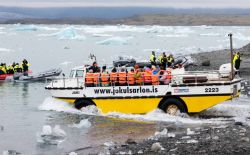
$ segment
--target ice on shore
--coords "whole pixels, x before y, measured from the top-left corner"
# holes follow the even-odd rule
[[[113,37],[100,41],[96,42],[96,44],[105,45],[128,45],[128,40],[132,39],[132,37]]]
[[[66,136],[66,132],[62,129],[61,129],[59,125],[55,125],[55,127],[54,128],[50,127],[52,126],[46,125],[44,126],[43,127],[41,133],[37,133],[37,142],[40,143],[44,144],[57,145],[65,140]]]
[[[91,127],[91,123],[88,119],[84,119],[80,121],[79,124],[75,124],[71,125],[71,127],[80,128],[87,128]]]

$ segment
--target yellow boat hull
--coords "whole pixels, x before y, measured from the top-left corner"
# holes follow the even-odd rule
[[[118,98],[114,99],[110,98],[104,99],[95,99],[93,98],[92,100],[96,105],[103,113],[114,112],[128,113],[137,114],[141,114],[149,112],[157,108],[160,102],[163,98],[161,97],[155,98]],[[182,100],[183,100],[186,105],[188,114],[189,113],[197,113],[223,102],[224,101],[229,100],[233,97],[231,95],[221,96],[216,95],[214,96],[210,95],[208,96],[186,96],[178,97]],[[74,103],[76,99],[60,99],[66,102],[73,103]]]

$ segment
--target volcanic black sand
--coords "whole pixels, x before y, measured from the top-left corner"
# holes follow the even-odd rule
[[[111,154],[184,154],[226,154],[238,154],[242,155],[246,154],[250,154],[250,126],[241,122],[237,122],[233,120],[229,122],[221,125],[206,125],[198,127],[190,127],[190,128],[184,125],[182,127],[165,125],[163,123],[159,125],[159,131],[161,131],[165,128],[169,131],[156,136],[154,136],[141,142],[136,142],[131,139],[128,140],[127,143],[120,145],[116,145],[108,149]],[[194,54],[190,55],[195,62],[195,66],[191,68],[192,70],[201,69],[205,70],[210,69],[218,69],[220,65],[226,63],[230,62],[230,50],[225,49],[216,51]],[[242,55],[241,73],[243,77],[249,78],[250,72],[250,44],[238,49],[234,49],[234,51],[239,51]],[[210,60],[210,66],[202,66],[202,62]]]

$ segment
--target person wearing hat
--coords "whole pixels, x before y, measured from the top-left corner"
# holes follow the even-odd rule
[[[24,76],[28,76],[28,72],[29,68],[30,65],[26,59],[25,58],[22,62],[22,66],[21,64],[23,72],[23,74]]]
[[[104,66],[102,67],[101,80],[102,86],[109,86],[109,74],[106,70],[106,66]]]
[[[238,52],[234,55],[233,61],[234,67],[237,69],[235,70],[239,70],[241,61],[240,57],[240,53]]]
[[[150,57],[151,66],[152,65],[156,65],[156,59],[155,52],[153,50],[152,53]]]
[[[167,63],[167,58],[165,52],[163,52],[159,57],[158,59],[160,63],[160,67],[163,68],[165,69],[163,70],[165,70]]]

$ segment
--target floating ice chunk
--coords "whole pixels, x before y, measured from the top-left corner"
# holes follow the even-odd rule
[[[159,152],[163,150],[165,150],[161,145],[159,142],[155,142],[157,143],[153,143],[151,147],[151,150],[155,152]]]
[[[96,33],[92,35],[95,37],[112,37],[114,35],[108,34]]]
[[[5,150],[7,151],[3,151],[3,155],[17,155],[22,153],[15,151],[17,150]]]
[[[75,27],[72,26],[70,27],[65,28],[60,31],[56,33],[48,34],[39,34],[38,36],[46,37],[48,36],[52,36],[52,37],[54,36],[58,38],[60,40],[84,40],[87,38],[83,35],[78,35],[77,31],[76,31]]]
[[[37,142],[39,143],[52,145],[56,145],[64,141],[66,137],[66,135],[65,131],[61,129],[59,125],[56,125],[52,130],[52,127],[48,125],[44,125],[41,133],[37,133]]]
[[[115,145],[115,143],[111,141],[107,142],[106,142],[102,145],[109,147],[111,147]]]
[[[70,64],[72,64],[72,62],[70,61],[66,61],[59,64],[61,65],[65,65],[66,66]]]
[[[79,36],[76,31],[74,27],[68,27],[62,30],[57,33],[56,32],[56,36],[57,36],[59,40],[68,40],[66,39],[75,40],[82,40],[86,39],[86,37],[82,35],[83,36]]]
[[[44,135],[51,135],[52,134],[52,130],[51,126],[47,125],[43,126],[43,128],[41,133],[42,137]]]
[[[168,131],[167,127],[166,129],[165,127],[161,132],[157,131],[155,132],[155,136],[163,136],[167,135]]]
[[[186,34],[162,34],[160,35],[156,35],[159,37],[167,37],[172,38],[177,37],[175,38],[184,37],[188,37],[188,35]]]
[[[167,136],[173,138],[175,137],[175,133],[168,133]]]
[[[61,129],[59,125],[55,125],[54,129],[53,127],[53,132],[55,136],[61,137],[65,137],[66,136],[66,132],[62,129]]]
[[[12,52],[13,50],[5,48],[0,48],[0,52]]]
[[[124,38],[120,37],[111,37],[113,38],[104,39],[106,40],[96,42],[97,44],[104,45],[127,45],[128,44],[128,40],[129,40],[133,37],[128,37]]]
[[[39,28],[35,25],[27,25],[17,24],[15,28],[16,31],[37,31],[38,29]]]
[[[88,119],[83,119],[85,120],[81,120],[79,124],[74,124],[70,127],[80,128],[84,127],[85,128],[89,128],[91,125],[91,121],[90,123]]]
[[[220,36],[222,34],[216,33],[204,33],[200,34],[200,36]]]
[[[76,155],[78,154],[74,152],[70,152],[69,155]]]
[[[187,128],[187,135],[191,135],[195,134],[195,131],[191,131],[191,129],[189,128]]]

